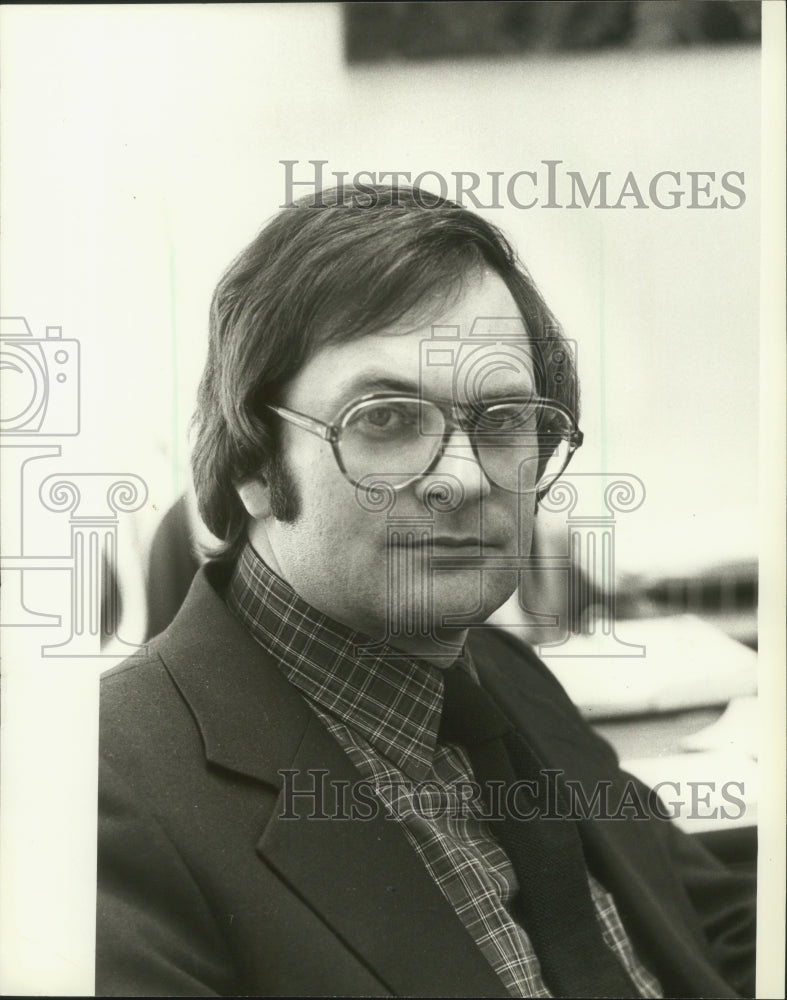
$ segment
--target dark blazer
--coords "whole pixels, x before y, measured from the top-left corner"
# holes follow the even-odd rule
[[[322,816],[336,814],[333,781],[359,778],[348,758],[270,658],[228,612],[219,594],[225,570],[211,563],[197,574],[184,606],[168,630],[150,644],[147,654],[127,660],[102,679],[96,986],[97,995],[387,995],[501,997],[507,993],[395,823],[381,815],[367,821],[308,817],[315,800],[296,799],[297,818],[283,818],[281,770],[299,771],[298,788],[307,782],[306,770],[327,770]],[[663,820],[583,820],[580,831],[589,865],[614,896],[635,948],[671,996],[732,997],[753,992],[754,910],[750,879],[726,870],[697,843]],[[590,789],[599,781],[625,782],[611,748],[588,727],[555,679],[531,651],[498,629],[472,630],[471,648],[483,685],[506,704],[511,719],[529,736],[547,767],[558,768]]]

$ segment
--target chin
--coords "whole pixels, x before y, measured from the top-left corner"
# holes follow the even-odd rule
[[[475,570],[435,574],[432,592],[432,618],[435,628],[458,628],[481,623],[510,598],[517,588],[517,573],[513,571],[488,571],[481,573]]]

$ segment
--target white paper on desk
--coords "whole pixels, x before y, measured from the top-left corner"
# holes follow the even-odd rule
[[[720,718],[697,732],[680,737],[678,741],[680,748],[686,751],[723,750],[741,752],[754,759],[758,758],[760,737],[758,706],[756,696],[746,696],[733,699],[729,704]]]
[[[665,810],[685,832],[694,833],[756,825],[757,819],[757,763],[743,753],[709,752],[676,754],[659,757],[622,760],[620,767],[656,790]]]
[[[719,629],[692,615],[681,615],[652,619],[628,620],[617,624],[620,639],[646,647],[642,656],[599,655],[602,649],[609,649],[609,639],[596,636],[576,636],[560,647],[541,646],[540,655],[585,715],[597,717],[659,712],[726,703],[733,698],[756,693],[757,656],[755,652],[732,639]]]

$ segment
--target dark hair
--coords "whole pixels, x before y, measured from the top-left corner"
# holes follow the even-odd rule
[[[247,514],[235,486],[258,474],[281,473],[275,426],[264,404],[273,401],[319,347],[330,342],[348,341],[389,327],[413,310],[455,293],[470,272],[486,265],[499,274],[512,294],[532,339],[539,394],[558,400],[577,417],[577,383],[572,354],[556,321],[503,234],[493,224],[452,202],[413,188],[377,186],[347,187],[324,191],[316,202],[313,194],[278,213],[232,263],[220,280],[211,301],[208,356],[198,393],[192,466],[200,514],[211,532],[224,541],[220,554],[235,558],[246,539]]]

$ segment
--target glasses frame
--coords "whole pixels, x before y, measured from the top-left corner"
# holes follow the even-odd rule
[[[343,461],[341,453],[341,436],[355,411],[370,402],[411,402],[426,403],[437,408],[442,414],[446,424],[433,458],[425,470],[391,487],[396,492],[429,474],[441,460],[454,433],[460,429],[469,439],[476,460],[485,476],[493,482],[478,455],[475,437],[478,433],[478,418],[469,417],[460,407],[425,399],[419,395],[396,392],[377,392],[356,398],[344,405],[332,422],[326,422],[291,409],[274,404],[265,404],[266,408],[274,412],[286,421],[323,439],[331,445],[335,460],[344,477],[356,488],[367,489],[351,476]],[[583,444],[584,436],[570,412],[562,404],[548,398],[535,396],[512,396],[499,399],[484,408],[483,413],[495,406],[524,402],[547,406],[560,412],[568,421],[570,431],[566,438],[569,445],[568,453],[560,472],[555,475],[546,487],[518,492],[523,495],[534,491],[541,498],[563,474],[575,452]]]

